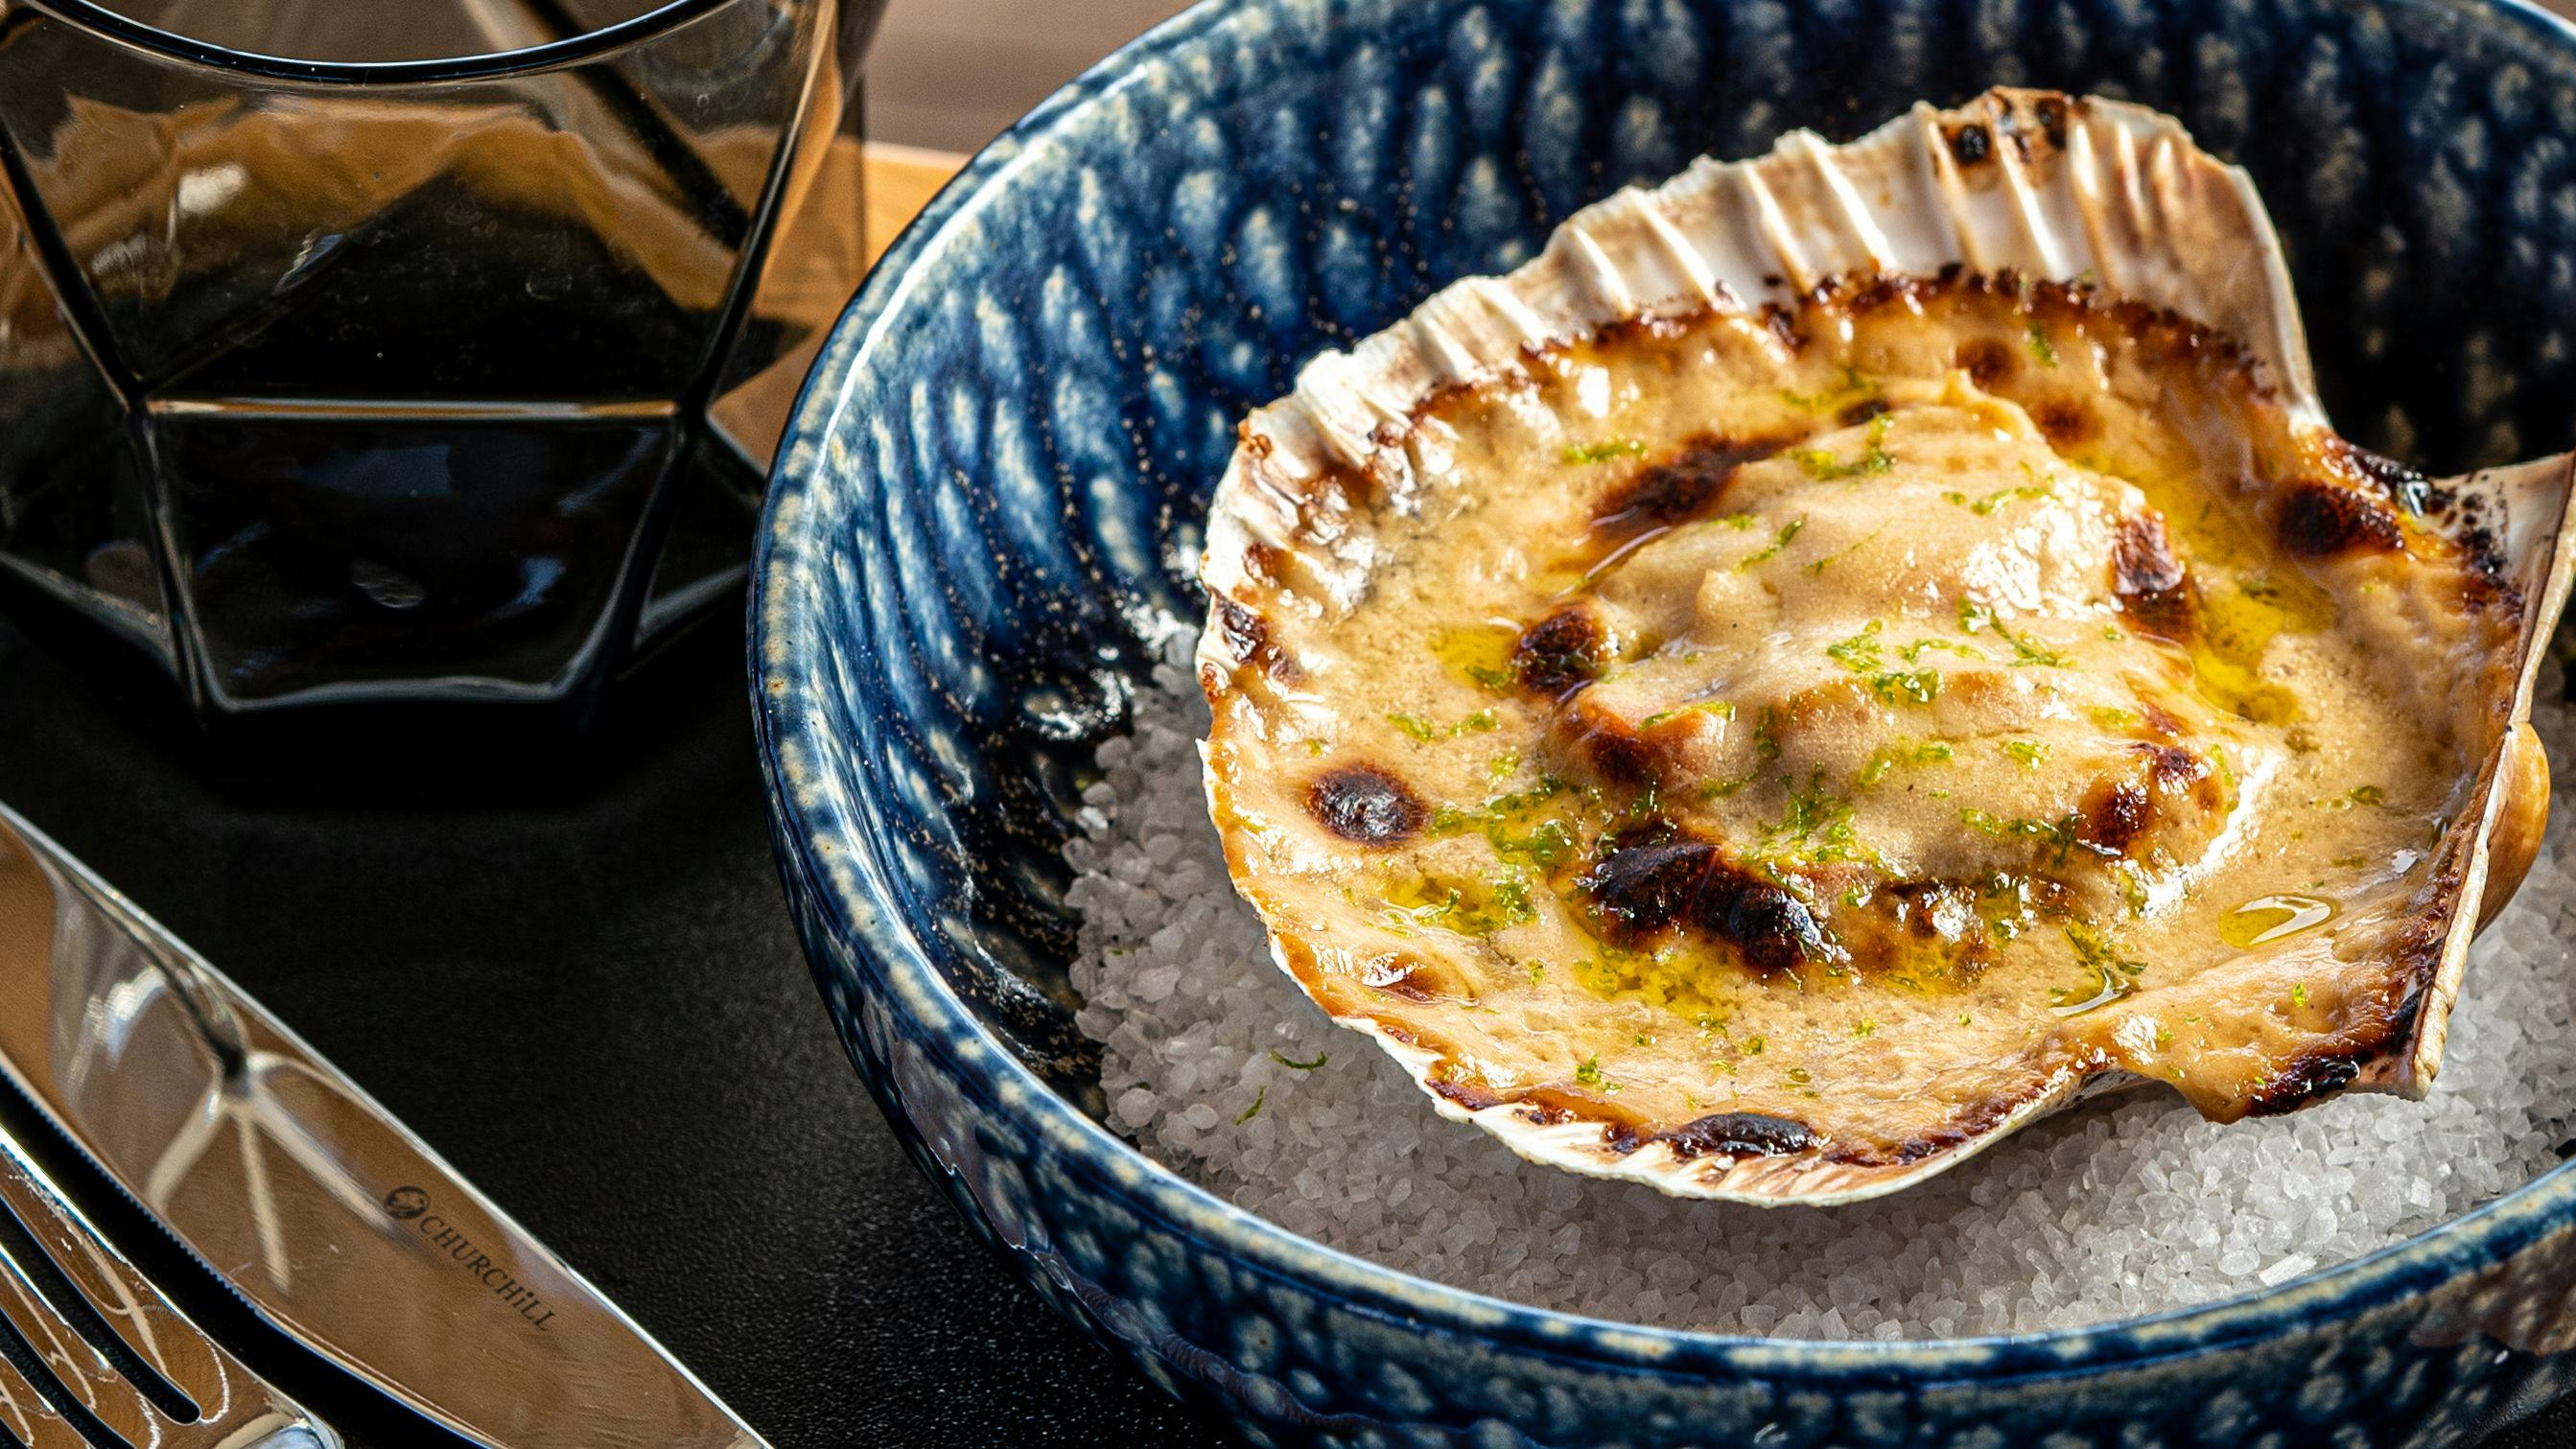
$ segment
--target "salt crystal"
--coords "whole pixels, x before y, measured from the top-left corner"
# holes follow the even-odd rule
[[[2315,1258],[2306,1254],[2293,1254],[2274,1263],[2257,1274],[2259,1280],[2265,1287],[2274,1287],[2311,1270],[2315,1265]]]
[[[2442,1077],[2426,1102],[2353,1096],[2305,1113],[2214,1127],[2174,1100],[2109,1099],[2030,1127],[1948,1174],[1884,1199],[1823,1211],[1687,1202],[1526,1163],[1477,1129],[1435,1117],[1416,1086],[1370,1045],[1337,1033],[1270,961],[1260,922],[1233,894],[1202,796],[1196,743],[1207,719],[1182,636],[1136,698],[1132,735],[1103,743],[1065,860],[1077,875],[1066,900],[1082,917],[1073,979],[1088,997],[1076,1023],[1100,1044],[1109,1119],[1178,1171],[1285,1229],[1385,1264],[1536,1306],[1677,1327],[1759,1334],[1915,1337],[2034,1331],[2165,1311],[2257,1283],[2269,1287],[2385,1246],[2551,1168],[2576,1116],[2576,1012],[2569,993],[2576,898],[2566,817],[2553,822],[2525,890],[2475,949]],[[2575,741],[2552,663],[2535,721],[2563,778],[2576,767]],[[1278,1066],[1270,1052],[1295,1061],[1330,1060],[1310,1072]],[[1259,1092],[1263,1110],[1236,1122]]]

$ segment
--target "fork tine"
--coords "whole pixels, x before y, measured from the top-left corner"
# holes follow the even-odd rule
[[[77,1329],[59,1306],[48,1301],[36,1274],[11,1242],[0,1238],[0,1315],[82,1411],[133,1446],[166,1443],[170,1430],[189,1420],[167,1415],[119,1372],[112,1360]],[[49,1252],[67,1235],[66,1208],[0,1144],[0,1205]]]
[[[36,1249],[73,1287],[135,1358],[147,1365],[208,1416],[220,1417],[227,1390],[226,1375],[217,1351],[134,1267],[77,1217],[55,1187],[17,1150],[18,1146],[0,1130],[0,1209],[12,1214],[35,1242]]]
[[[0,1313],[84,1410],[132,1446],[181,1449],[185,1446],[297,1445],[330,1449],[338,1438],[264,1383],[192,1323],[89,1222],[7,1131],[0,1125],[0,1210],[15,1221],[56,1276],[71,1289],[135,1362],[158,1374],[195,1408],[166,1409],[75,1323],[73,1306],[49,1299],[46,1281],[7,1239],[0,1237]],[[24,1417],[41,1440],[29,1441],[29,1449],[82,1449],[86,1441],[60,1403],[51,1408],[16,1369],[0,1358],[0,1423],[10,1422],[11,1404],[33,1407]]]
[[[85,1438],[51,1406],[17,1367],[4,1357],[0,1357],[0,1435],[10,1436],[27,1449],[88,1449]]]

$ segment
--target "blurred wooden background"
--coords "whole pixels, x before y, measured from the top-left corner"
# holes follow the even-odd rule
[[[1183,8],[1188,0],[892,0],[866,70],[867,133],[874,140],[969,153],[979,147],[1064,82],[1120,44]]]

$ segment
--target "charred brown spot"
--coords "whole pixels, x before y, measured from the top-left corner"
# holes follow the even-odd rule
[[[2061,449],[2072,447],[2090,440],[2098,429],[2098,419],[2090,407],[2081,399],[2043,399],[2032,408],[2031,415],[2043,434]]]
[[[2126,856],[2153,824],[2161,800],[2186,795],[2207,812],[2223,806],[2223,787],[2211,763],[2199,753],[2176,745],[2139,741],[2128,746],[2135,762],[2129,772],[2097,779],[2079,802],[2081,841],[2091,849]]]
[[[1951,930],[1953,915],[1964,914],[1969,922],[1980,924],[1974,914],[1975,891],[1957,883],[1929,880],[1907,880],[1892,883],[1885,892],[1895,908],[1894,917],[1897,923],[1919,937],[1937,936]]]
[[[1429,815],[1424,804],[1401,779],[1382,767],[1367,762],[1338,766],[1316,777],[1309,786],[1307,800],[1308,811],[1329,830],[1348,841],[1371,846],[1393,846],[1418,834]]]
[[[1588,692],[1575,698],[1556,723],[1560,743],[1572,754],[1587,761],[1606,783],[1631,788],[1641,787],[1660,773],[1661,753],[1623,714],[1597,705]]]
[[[1954,355],[1954,366],[1967,372],[1980,387],[1990,389],[2013,375],[2017,368],[2017,361],[2011,348],[2001,341],[1993,338],[1977,338],[1961,342]]]
[[[2180,739],[2185,732],[2185,724],[2168,709],[2153,701],[2144,701],[2139,705],[2143,729],[2148,733],[2165,740]]]
[[[1838,422],[1844,426],[1853,426],[1866,423],[1889,412],[1891,406],[1881,398],[1871,398],[1846,406],[1838,415]]]
[[[1216,600],[1221,634],[1228,649],[1238,663],[1247,662],[1268,643],[1267,623],[1257,611],[1231,598],[1221,596]]]
[[[2438,490],[2426,475],[2396,460],[2351,443],[2339,437],[2331,437],[2325,445],[2330,463],[2362,479],[2399,507],[2411,512],[2421,512],[2433,504]]]
[[[2017,325],[1983,306],[1962,305],[1969,300],[2005,304],[2014,312],[2051,322],[2093,324],[2141,361],[2175,369],[2164,381],[2241,401],[2271,400],[2277,393],[2239,342],[2170,311],[2129,300],[2108,300],[2094,283],[2027,277],[2010,268],[1973,273],[1962,263],[1946,263],[1933,274],[1892,280],[1874,273],[1830,280],[1797,308],[1767,307],[1762,322],[1794,345],[1815,326],[1881,306],[1901,297],[1917,308],[1943,307],[1961,323],[1984,319],[2010,327],[1988,341],[1996,350],[1988,355],[2005,367],[1990,367],[1979,379],[1982,384],[2001,377],[2028,351]],[[2072,103],[2059,113],[2070,118],[2081,103]],[[1969,371],[1970,359],[1962,356],[1955,364]]]
[[[1459,996],[1455,983],[1425,962],[1409,960],[1369,971],[1362,978],[1363,984],[1421,1004]]]
[[[2282,501],[2276,528],[2285,550],[2304,557],[2325,558],[2356,551],[2384,552],[2402,550],[2405,541],[2402,526],[2387,505],[2354,489],[2319,480],[2304,480],[2293,486]]]
[[[1703,435],[1688,442],[1666,459],[1643,468],[1612,489],[1595,510],[1594,531],[1613,539],[1625,539],[1655,528],[1690,520],[1713,509],[1739,466],[1774,453],[1787,443],[1785,439],[1737,440]]]
[[[1287,557],[1283,549],[1270,543],[1255,542],[1247,546],[1244,557],[1247,574],[1255,580],[1274,585],[1284,582],[1287,574]]]
[[[1216,600],[1220,637],[1237,666],[1257,663],[1264,671],[1291,677],[1297,672],[1272,640],[1267,619],[1255,609],[1231,598],[1221,596]]]
[[[2113,326],[2134,339],[2136,355],[2154,366],[2175,368],[2181,377],[2166,379],[2166,386],[2191,385],[2234,392],[2241,399],[2267,400],[2274,395],[2270,381],[2253,371],[2252,362],[2240,343],[2223,333],[2209,330],[2172,312],[2125,301],[2104,309]]]
[[[1654,748],[1638,736],[1622,729],[1603,729],[1587,733],[1582,746],[1595,768],[1605,780],[1631,789],[1642,788],[1658,777]]]
[[[1736,947],[1757,970],[1784,971],[1823,953],[1823,933],[1803,902],[1783,887],[1735,865],[1711,842],[1687,836],[1617,845],[1578,882],[1598,906],[1606,933],[1614,945],[1630,945],[1678,927]]]
[[[2175,745],[2161,744],[2141,744],[2131,747],[2148,761],[2151,777],[2158,786],[2168,788],[2190,785],[2209,776],[2211,772],[2208,762],[2194,752]]]
[[[1849,1146],[1836,1148],[1827,1154],[1827,1160],[1838,1163],[1874,1166],[1899,1166],[1921,1161],[1987,1136],[2019,1105],[2009,1096],[1990,1097],[1960,1114],[1947,1124],[1924,1131],[1897,1145],[1892,1151],[1882,1147]]]
[[[2349,1055],[2305,1055],[2294,1060],[2251,1095],[2248,1116],[2270,1116],[2286,1114],[2319,1099],[2336,1094],[2360,1076],[2360,1064]]]
[[[1479,1111],[1503,1104],[1508,1099],[1495,1092],[1485,1082],[1464,1078],[1452,1070],[1435,1076],[1429,1083],[1430,1091],[1471,1111]]]
[[[2415,510],[2434,523],[2445,524],[2458,517],[2463,510],[2464,496],[2455,488],[2429,482],[2423,486],[2420,503]]]
[[[1625,1157],[1651,1140],[1652,1123],[1644,1113],[1622,1105],[1598,1087],[1534,1085],[1514,1094],[1526,1119],[1541,1126],[1580,1121],[1599,1125],[1601,1145],[1610,1152]]]
[[[1940,284],[1936,280],[1912,274],[1875,273],[1869,276],[1844,303],[1845,309],[1857,315],[1882,310],[1893,305],[1917,306],[1934,294]]]
[[[1761,323],[1791,352],[1802,350],[1807,340],[1790,314],[1776,305],[1765,308]],[[1771,284],[1777,286],[1777,279],[1773,279]]]
[[[2473,569],[2489,584],[2503,584],[2507,561],[2501,545],[2499,508],[2496,499],[2419,479],[2412,489],[2401,493],[2400,501],[2441,536],[2456,544]],[[2482,608],[2507,597],[2519,606],[2519,590],[2509,590],[2502,594],[2482,589],[2469,595],[2472,606]],[[2402,466],[2352,448],[2351,453],[2397,468]]]
[[[1962,167],[1974,167],[1988,160],[1992,152],[1992,138],[1985,124],[1972,122],[1959,126],[1948,135],[1949,145],[1956,160]]]
[[[1607,654],[1607,638],[1599,621],[1588,607],[1580,602],[1566,606],[1524,631],[1513,647],[1512,665],[1523,686],[1550,697],[1559,697],[1598,676]]]
[[[2036,278],[2025,280],[2018,295],[2027,310],[2036,316],[2050,320],[2074,320],[2088,313],[2091,307],[2084,284],[2072,280]]]
[[[2051,146],[2062,149],[2065,143],[2068,113],[2066,99],[2058,96],[2047,96],[2037,101],[2033,109],[2042,131]]]
[[[2151,824],[2152,801],[2146,782],[2133,776],[2114,776],[2097,781],[2078,803],[2081,816],[2079,835],[2084,844],[2124,856]]]
[[[1739,1158],[1787,1155],[1817,1149],[1824,1140],[1803,1123],[1765,1114],[1729,1111],[1702,1117],[1645,1139],[1668,1144],[1678,1159],[1689,1160],[1707,1156]]]
[[[1867,683],[1847,675],[1793,691],[1774,708],[1774,728],[1795,733],[1825,732],[1846,727],[1871,724],[1881,719],[1884,706]],[[1953,687],[1973,693],[1981,682],[2000,684],[2000,680],[1986,673],[1963,671],[1945,678],[1944,693]]]
[[[1994,949],[1992,931],[1978,911],[1978,890],[1971,884],[1933,879],[1893,881],[1871,892],[1863,906],[1835,913],[1836,940],[1849,952],[1853,965],[1861,971],[1904,971],[1919,982],[1925,976],[1956,981],[1978,973],[1991,960]]]
[[[1720,1113],[1696,1119],[1658,1137],[1671,1145],[1677,1156],[1688,1158],[1720,1154],[1737,1157],[1782,1155],[1811,1150],[1823,1141],[1803,1123],[1758,1113]]]
[[[1273,640],[1267,618],[1254,608],[1232,598],[1220,596],[1215,601],[1218,635],[1238,668],[1249,664],[1282,681],[1293,682],[1303,677],[1302,667]]]
[[[2160,515],[2150,511],[2125,516],[2116,524],[2113,547],[2114,590],[2126,614],[2141,630],[2174,640],[2187,639],[2193,628],[2193,609],[2187,574]]]
[[[2505,521],[2499,501],[2485,495],[2464,495],[2427,486],[2427,496],[2447,495],[2451,502],[2451,521],[2446,532],[2474,572],[2468,599],[2472,607],[2482,609],[2501,603],[2518,612],[2523,601],[2521,588],[2510,579],[2501,530]]]
[[[2205,809],[2215,810],[2224,804],[2224,787],[2221,778],[2209,760],[2199,753],[2176,745],[2142,743],[2131,747],[2147,757],[2151,789],[2168,794],[2187,794]]]
[[[2123,517],[2116,527],[2113,556],[2115,590],[2124,597],[2169,593],[2183,586],[2186,572],[2160,515],[2143,512]]]

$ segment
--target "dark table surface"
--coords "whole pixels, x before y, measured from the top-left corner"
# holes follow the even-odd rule
[[[173,722],[171,703],[80,636],[31,638],[0,621],[0,800],[7,800],[234,976],[659,1337],[779,1449],[847,1445],[1224,1443],[1054,1317],[977,1243],[902,1154],[849,1066],[801,960],[772,863],[736,631],[711,624],[611,701],[606,726],[588,743],[349,739],[341,749],[213,749]],[[383,1423],[369,1439],[413,1439]]]
[[[902,1154],[850,1069],[805,972],[774,876],[735,630],[710,625],[611,699],[603,728],[581,744],[350,729],[325,742],[211,744],[175,722],[169,699],[79,634],[36,640],[0,619],[0,794],[231,973],[647,1326],[779,1449],[888,1445],[1212,1445],[1227,1442],[1058,1321],[973,1239]],[[257,1361],[371,1444],[408,1443],[425,1436],[269,1344]],[[2576,1406],[2496,1439],[2491,1449],[2576,1447]]]

